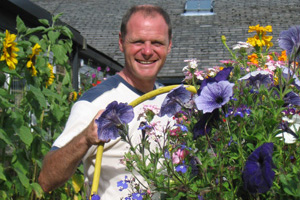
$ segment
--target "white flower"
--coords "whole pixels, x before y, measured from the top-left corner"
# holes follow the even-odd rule
[[[235,45],[233,46],[233,50],[238,50],[245,49],[247,53],[249,53],[253,50],[253,46],[246,42],[242,42],[240,41]]]
[[[282,119],[283,121],[287,121],[288,123],[292,124],[289,128],[295,133],[297,133],[299,131],[300,125],[300,115],[298,114],[294,114],[291,119],[287,117],[283,117]],[[287,132],[284,132],[277,134],[276,137],[283,138],[285,143],[288,144],[292,144],[296,142],[297,138],[296,138],[291,134]]]

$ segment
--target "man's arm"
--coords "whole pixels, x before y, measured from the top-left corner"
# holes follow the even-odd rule
[[[44,191],[47,192],[53,190],[62,185],[72,176],[79,164],[82,159],[90,147],[95,144],[99,144],[101,142],[98,138],[97,133],[97,126],[94,119],[85,130],[82,131],[79,135],[75,137],[67,144],[63,147],[59,149],[48,152],[43,161],[43,166],[40,173],[38,181]],[[94,117],[97,118],[103,112],[101,111]]]

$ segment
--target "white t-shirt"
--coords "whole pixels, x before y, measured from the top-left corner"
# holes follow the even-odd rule
[[[129,103],[144,94],[130,85],[118,75],[114,75],[95,87],[84,93],[82,97],[73,106],[65,128],[61,135],[57,138],[53,145],[53,148],[60,148],[67,144],[73,138],[84,130],[91,122],[99,110],[105,109],[108,104],[114,101],[125,103]],[[102,200],[118,200],[127,197],[129,190],[118,191],[117,182],[125,179],[125,176],[131,177],[130,172],[125,171],[125,166],[120,161],[128,150],[128,145],[119,138],[104,145],[104,150],[102,160],[101,173],[98,193]],[[138,142],[141,134],[141,132],[138,128],[141,121],[137,119],[138,117],[138,113],[144,105],[155,105],[160,108],[166,94],[162,94],[150,100],[148,100],[136,106],[134,110],[135,115],[133,120],[129,124],[129,133],[133,138],[133,142]],[[93,145],[88,151],[82,160],[84,166],[85,184],[90,190],[93,178],[95,161],[97,146]]]

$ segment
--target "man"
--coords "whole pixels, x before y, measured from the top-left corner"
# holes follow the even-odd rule
[[[125,59],[125,68],[118,74],[111,77],[99,85],[86,92],[79,101],[74,104],[69,119],[63,132],[54,143],[51,151],[45,156],[39,178],[39,182],[44,191],[48,192],[62,185],[72,176],[80,162],[82,161],[84,166],[85,183],[89,188],[92,182],[97,145],[101,142],[98,138],[97,133],[97,126],[94,120],[99,117],[107,105],[113,101],[124,102],[129,103],[145,93],[157,88],[155,83],[157,74],[163,66],[167,56],[171,50],[172,42],[171,38],[172,32],[170,20],[168,15],[164,10],[159,7],[148,5],[134,6],[126,13],[122,20],[121,29],[119,36],[119,48],[124,53]],[[117,182],[130,175],[125,170],[125,166],[119,162],[128,148],[127,144],[119,139],[115,139],[105,144],[102,162],[100,182],[98,193],[103,200],[118,199],[128,196],[128,191],[118,191]],[[137,131],[140,122],[139,122],[135,113],[135,117],[129,125],[129,134],[132,134],[133,139],[138,137],[139,131]],[[147,104],[160,105],[164,98],[159,96],[144,103]],[[134,108],[135,112],[139,108]]]

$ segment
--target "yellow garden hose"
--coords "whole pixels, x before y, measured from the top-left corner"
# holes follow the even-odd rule
[[[104,147],[104,143],[100,143],[97,148],[96,158],[94,175],[93,177],[93,181],[90,195],[91,193],[90,200],[92,195],[97,194],[101,170],[102,156]],[[175,88],[181,85],[173,85],[169,86],[166,86],[149,92],[141,96],[135,100],[128,104],[130,105],[133,107],[134,107],[147,100],[158,95],[168,92],[174,88]],[[197,91],[195,87],[193,86],[187,86],[186,89],[191,92],[193,93],[197,93]]]

